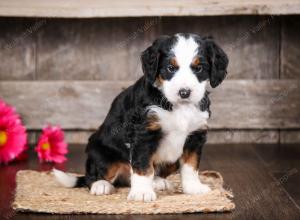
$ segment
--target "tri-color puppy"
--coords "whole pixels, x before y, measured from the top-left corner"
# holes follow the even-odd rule
[[[180,170],[183,192],[189,194],[201,194],[211,191],[209,187],[201,182],[198,177],[198,171],[202,147],[206,141],[207,121],[210,115],[210,102],[206,88],[208,82],[214,88],[220,84],[227,74],[228,58],[222,49],[210,38],[204,38],[194,34],[177,34],[173,36],[163,36],[155,40],[153,44],[142,53],[141,59],[144,75],[134,84],[119,94],[112,103],[110,110],[102,125],[90,138],[86,150],[88,157],[86,164],[86,175],[81,177],[74,177],[57,170],[53,171],[60,183],[67,187],[89,187],[91,194],[96,195],[111,194],[114,190],[114,184],[131,185],[128,200],[152,201],[157,198],[155,190],[169,190],[172,186],[165,178],[179,169]]]

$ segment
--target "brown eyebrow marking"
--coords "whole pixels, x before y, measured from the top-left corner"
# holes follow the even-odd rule
[[[172,57],[170,60],[170,64],[174,66],[175,67],[179,67],[179,66],[175,57]]]
[[[200,64],[201,62],[200,58],[201,57],[197,56],[195,57],[194,57],[191,65],[194,66],[196,66]]]

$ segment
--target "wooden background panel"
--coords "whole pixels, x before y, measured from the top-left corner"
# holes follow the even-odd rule
[[[47,123],[61,124],[64,129],[96,129],[107,113],[112,99],[125,87],[130,84],[127,82],[67,82],[68,81],[54,82],[49,82],[0,82],[0,91],[1,97],[9,103],[15,106],[24,118],[25,123],[29,129],[40,129]],[[240,129],[248,128],[255,129],[260,129],[265,128],[269,129],[286,128],[300,128],[300,81],[279,80],[227,80],[220,87],[212,91],[211,95],[212,103],[212,117],[209,124],[212,129],[225,129],[229,128]]]
[[[228,129],[224,130],[209,130],[207,138],[207,142],[212,144],[223,143],[279,143],[279,132],[276,130],[243,130]]]
[[[276,80],[227,80],[220,87],[216,89],[211,93],[212,105],[212,120],[211,127],[216,128],[296,128],[300,126],[300,100],[299,96],[300,92],[300,81]]]
[[[207,143],[213,144],[224,143],[279,143],[279,131],[275,130],[240,130],[229,129],[225,130],[209,130],[208,135]],[[65,139],[68,144],[86,144],[90,136],[95,130],[65,130]],[[40,131],[35,131],[32,130],[28,131],[29,137],[29,143],[34,145],[36,144],[41,133]],[[300,141],[297,138],[298,142]]]
[[[169,18],[158,18],[154,17],[148,18],[105,19],[77,20],[48,20],[47,25],[38,33],[37,52],[37,79],[43,80],[136,80],[142,73],[139,54],[150,45],[159,36],[163,34],[173,34],[179,32],[191,32],[203,35],[213,35],[228,54],[230,59],[228,78],[236,79],[266,79],[279,77],[279,58],[278,54],[279,48],[279,25],[278,18],[268,16],[258,17],[254,16],[234,17],[225,17]]]
[[[38,33],[37,51],[38,55],[37,64],[37,78],[41,80],[133,80],[138,78],[142,73],[140,65],[140,54],[144,49],[150,45],[157,34],[157,29],[160,19],[158,18],[124,18],[120,19],[106,19],[76,20],[50,20],[45,28]]]
[[[300,79],[300,64],[299,60],[300,54],[300,17],[298,16],[287,16],[289,17],[284,17],[282,20],[282,35],[281,58],[282,63],[281,68],[281,78],[288,79]]]
[[[35,19],[0,19],[0,58],[1,62],[0,69],[0,80],[24,80],[35,79],[35,61],[36,57],[35,42],[35,32],[45,24],[41,23],[37,23]]]
[[[280,130],[280,142],[283,143],[291,144],[300,143],[300,129],[298,130]]]
[[[237,0],[217,0],[213,1],[197,0],[175,0],[171,1],[159,0],[128,0],[124,1],[94,0],[63,0],[65,1],[57,0],[46,1],[36,0],[1,0],[0,9],[0,16],[23,16],[46,17],[71,17],[80,18],[101,17],[126,17],[149,16],[192,16],[215,15],[227,15],[264,14],[300,14],[300,4],[298,0],[267,0],[263,1],[259,0],[245,0],[241,1]]]
[[[9,103],[15,106],[17,110],[21,115],[28,129],[40,129],[49,123],[57,124],[61,124],[63,128],[70,129],[93,129],[97,128],[106,115],[112,100],[122,89],[129,84],[125,82],[120,82],[116,83],[112,82],[68,82],[58,81],[56,82],[0,82],[0,97]]]
[[[88,139],[90,136],[95,130],[64,130],[64,134],[66,142],[69,144],[86,144],[88,141]],[[28,136],[29,136],[28,140],[29,144],[34,145],[36,145],[41,134],[41,131],[33,130],[28,130]]]
[[[162,18],[161,27],[161,34],[188,33],[196,33],[203,36],[207,36],[212,35],[229,56],[228,78],[235,79],[264,79],[279,78],[279,58],[278,54],[279,48],[279,33],[280,28],[279,23],[280,18],[273,16],[232,16],[228,17],[190,17],[180,18],[176,17],[168,18]]]

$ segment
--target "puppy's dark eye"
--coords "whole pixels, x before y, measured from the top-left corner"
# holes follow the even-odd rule
[[[195,66],[193,68],[194,72],[199,73],[201,73],[203,69],[204,68],[200,65]]]
[[[173,73],[178,69],[176,67],[172,65],[168,65],[167,68],[167,69],[169,73]]]

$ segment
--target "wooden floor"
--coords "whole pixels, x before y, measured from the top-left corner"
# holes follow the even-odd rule
[[[203,159],[201,163],[201,169],[211,169],[219,171],[223,174],[225,181],[226,187],[231,189],[235,195],[236,210],[232,213],[169,215],[150,215],[146,216],[138,215],[110,216],[106,215],[55,215],[33,214],[16,213],[11,209],[10,205],[13,199],[15,186],[15,175],[18,170],[25,169],[31,169],[43,171],[50,170],[53,166],[50,164],[39,164],[34,154],[30,155],[30,160],[0,167],[0,219],[72,219],[127,219],[141,219],[145,220],[152,219],[183,219],[187,220],[216,219],[292,219],[300,219],[300,145],[240,145],[207,145],[204,150]],[[84,172],[84,146],[70,146],[69,161],[62,165],[56,165],[57,168],[75,172]]]

